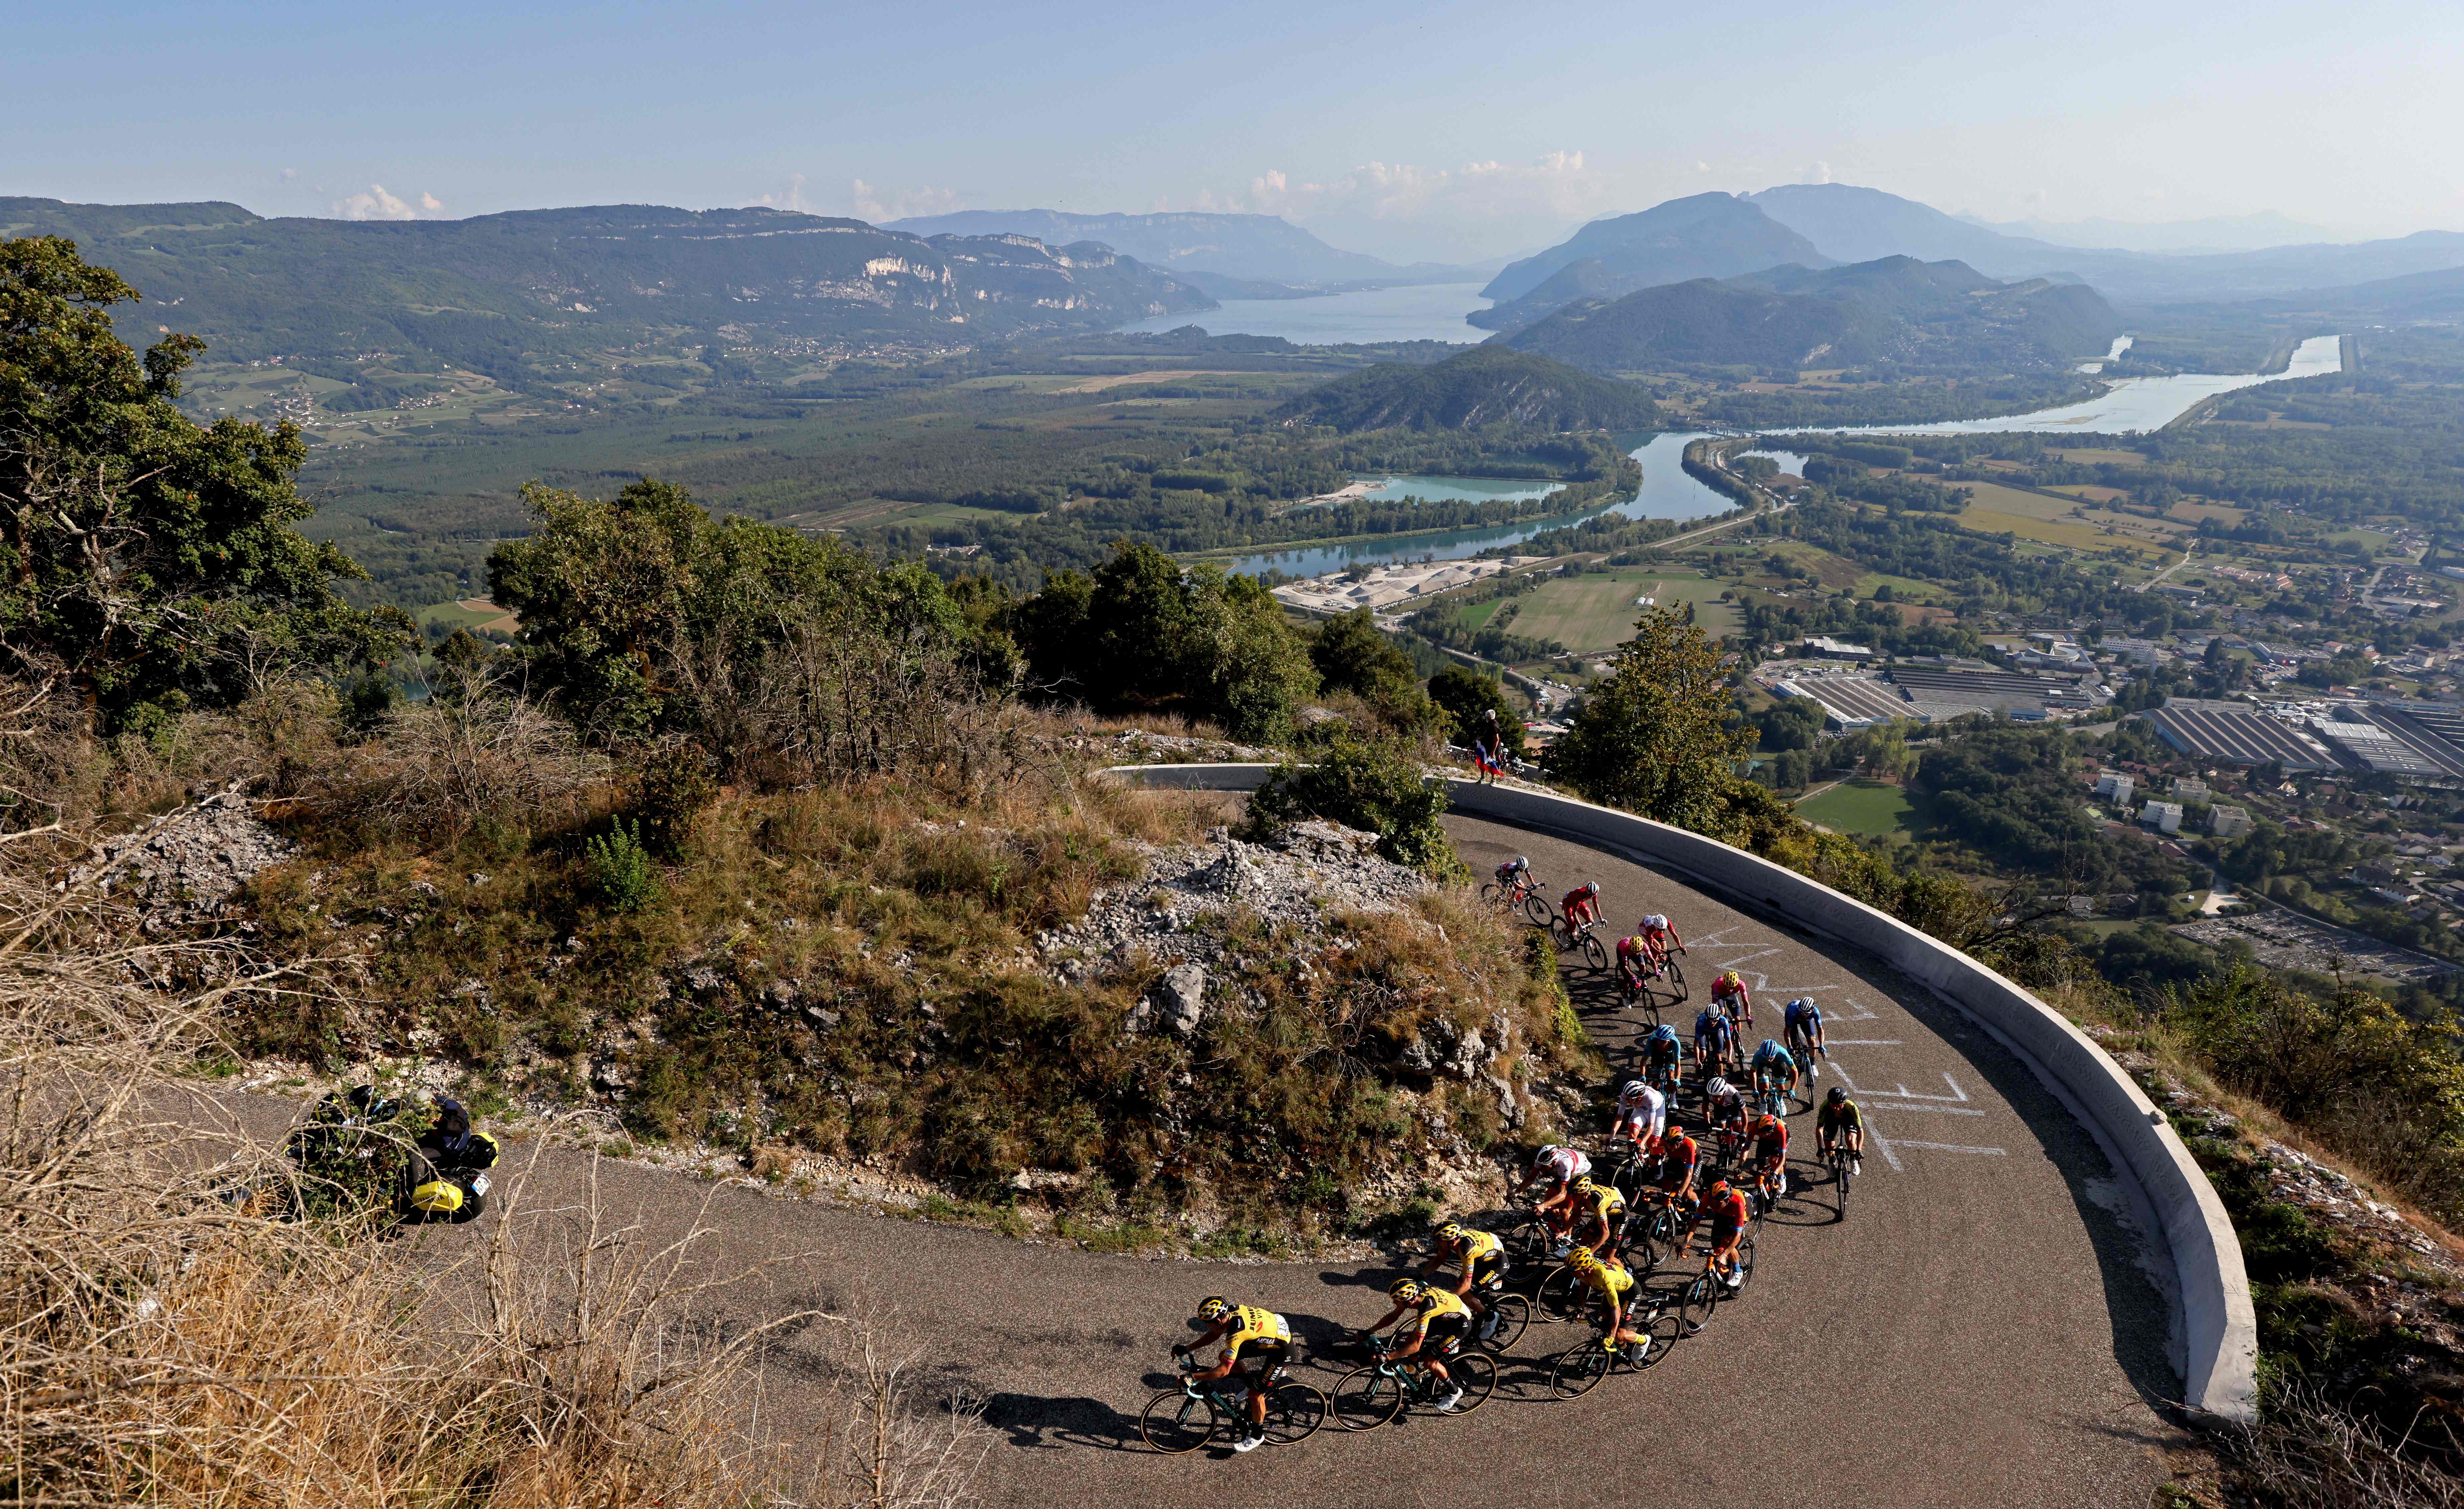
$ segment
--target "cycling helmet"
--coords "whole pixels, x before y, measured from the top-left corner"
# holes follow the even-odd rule
[[[1228,1300],[1220,1296],[1211,1296],[1202,1300],[1198,1309],[1199,1316],[1211,1323],[1221,1320],[1231,1312],[1234,1307]]]
[[[1648,1091],[1648,1085],[1641,1080],[1634,1080],[1626,1083],[1620,1092],[1620,1099],[1641,1099]]]
[[[1587,1196],[1596,1192],[1596,1186],[1588,1174],[1576,1178],[1573,1182],[1573,1188],[1577,1194]]]
[[[1442,1242],[1453,1243],[1461,1241],[1464,1235],[1464,1230],[1459,1222],[1449,1219],[1438,1228],[1436,1235]]]
[[[1403,1303],[1410,1304],[1419,1302],[1426,1291],[1424,1285],[1417,1278],[1405,1277],[1393,1280],[1388,1289],[1389,1296]]]
[[[1707,1098],[1714,1100],[1724,1099],[1735,1093],[1735,1087],[1722,1076],[1714,1076],[1705,1086],[1705,1094]]]
[[[1567,1150],[1556,1145],[1544,1145],[1533,1159],[1533,1168],[1538,1169],[1548,1166],[1560,1152]]]
[[[1716,1195],[1731,1189],[1730,1183],[1727,1176],[1723,1175],[1715,1177],[1707,1192]]]
[[[1528,868],[1529,864],[1527,857],[1518,855],[1514,861],[1514,867],[1519,869]]]
[[[1656,929],[1665,929],[1668,925],[1668,919],[1662,914],[1654,914],[1645,917],[1642,922],[1646,928]]]
[[[1580,1268],[1595,1262],[1597,1258],[1594,1249],[1588,1245],[1576,1245],[1570,1250],[1565,1260],[1569,1266]]]
[[[1594,897],[1597,897],[1600,893],[1600,887],[1597,882],[1590,882],[1580,888],[1582,894]]]
[[[1848,1097],[1847,1091],[1843,1086],[1834,1085],[1829,1091],[1826,1098],[1829,1104],[1836,1105],[1843,1104],[1847,1101]]]
[[[1654,1040],[1673,1042],[1678,1040],[1679,1035],[1674,1025],[1663,1022],[1657,1027],[1651,1035]]]
[[[1720,976],[1719,983],[1729,986],[1741,986],[1743,982],[1739,973],[1733,970],[1727,970]]]

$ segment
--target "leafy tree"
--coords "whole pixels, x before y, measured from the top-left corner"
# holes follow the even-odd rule
[[[1349,690],[1374,701],[1393,695],[1397,689],[1408,690],[1415,671],[1410,659],[1375,627],[1370,610],[1363,608],[1332,618],[1320,627],[1309,645],[1309,656],[1325,692]]]
[[[396,610],[352,610],[336,592],[334,579],[364,579],[359,567],[333,546],[307,541],[295,527],[314,512],[296,488],[306,448],[295,425],[267,428],[228,418],[201,427],[177,410],[181,373],[204,347],[193,336],[170,334],[140,356],[114,335],[110,310],[140,295],[112,271],[84,263],[72,241],[36,237],[0,243],[0,667],[41,687],[67,681],[122,722],[144,709],[230,704],[267,677],[306,668],[372,667],[415,640],[413,624]]]
[[[1450,735],[1455,742],[1468,748],[1489,711],[1495,711],[1506,753],[1520,757],[1526,753],[1526,726],[1497,680],[1463,666],[1447,666],[1429,678],[1426,688],[1428,696],[1451,720]]]
[[[1307,767],[1288,763],[1279,766],[1249,798],[1249,824],[1253,832],[1311,816],[1379,834],[1378,851],[1387,859],[1444,877],[1463,872],[1440,822],[1449,804],[1442,786],[1427,778],[1404,744],[1392,738],[1364,737],[1345,730],[1329,739]]]
[[[522,495],[539,526],[531,536],[497,546],[488,562],[494,600],[521,617],[521,648],[535,684],[554,692],[576,723],[603,738],[639,738],[672,733],[709,733],[765,653],[829,623],[896,644],[910,635],[946,645],[965,637],[965,618],[936,577],[913,562],[879,569],[840,543],[738,518],[713,520],[680,486],[644,479],[607,501],[532,484]]]
[[[1188,567],[1149,545],[1125,542],[1091,575],[1055,572],[1039,594],[1018,604],[1009,621],[1026,659],[1030,685],[1044,695],[1080,698],[1106,711],[1173,707],[1221,721],[1236,738],[1281,743],[1291,735],[1293,713],[1318,683],[1308,649],[1267,589],[1253,578],[1229,576],[1214,566]]]
[[[1639,619],[1636,636],[1619,648],[1611,676],[1586,694],[1567,733],[1549,750],[1549,768],[1587,798],[1663,821],[1704,830],[1720,821],[1722,794],[1735,781],[1734,765],[1752,752],[1753,732],[1727,729],[1727,689],[1715,647],[1700,628],[1685,623],[1674,608],[1659,608]]]
[[[1811,697],[1790,697],[1779,700],[1774,706],[1753,714],[1751,720],[1759,734],[1758,747],[1766,752],[1810,751],[1816,743],[1824,722],[1824,712],[1819,705]]]

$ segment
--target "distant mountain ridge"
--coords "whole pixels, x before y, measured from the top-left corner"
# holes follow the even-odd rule
[[[1551,359],[1497,345],[1484,345],[1427,366],[1381,363],[1339,377],[1301,395],[1274,412],[1277,418],[1331,426],[1347,433],[1394,427],[1463,429],[1503,424],[1562,431],[1645,428],[1658,423],[1657,405],[1637,387],[1590,375]]]
[[[1836,258],[1747,201],[1726,193],[1712,192],[1668,201],[1639,213],[1594,220],[1557,247],[1508,265],[1481,292],[1500,304],[1471,317],[1474,323],[1492,328],[1509,328],[1535,320],[1574,298],[1610,296],[1651,286],[1706,277],[1719,278],[1790,263],[1812,267],[1831,266]],[[1597,265],[1561,279],[1559,275],[1585,260]]]
[[[87,259],[115,268],[146,296],[122,318],[140,336],[165,322],[208,338],[213,360],[426,352],[519,386],[562,351],[619,349],[652,333],[733,331],[861,347],[871,342],[946,344],[1035,331],[1108,328],[1141,317],[1213,308],[1205,294],[1097,244],[1050,247],[1022,236],[922,238],[849,220],[762,208],[695,211],[643,205],[523,211],[447,221],[372,222],[259,217],[231,205],[87,206],[42,199],[0,198],[0,235],[55,234],[76,238]]]
[[[2101,353],[2123,326],[2120,317],[2090,288],[2037,279],[2005,285],[1957,261],[1925,262],[1898,255],[1827,270],[1782,266],[1725,280],[1703,279],[1575,302],[1499,341],[1595,373],[1739,366],[1788,370],[1892,364],[1910,371],[2026,371]]]
[[[1199,212],[1088,214],[1031,208],[1015,210],[972,210],[889,222],[885,228],[920,235],[1027,234],[1048,243],[1093,241],[1165,272],[1193,270],[1221,279],[1311,288],[1349,283],[1454,280],[1463,275],[1462,270],[1422,263],[1404,268],[1371,255],[1339,250],[1276,215]]]

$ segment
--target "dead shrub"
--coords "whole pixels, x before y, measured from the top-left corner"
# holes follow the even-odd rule
[[[605,757],[583,749],[570,725],[529,699],[479,681],[393,712],[379,739],[364,748],[326,804],[342,812],[424,834],[450,837],[490,824],[512,828],[553,829],[582,821],[606,792],[612,767]]]

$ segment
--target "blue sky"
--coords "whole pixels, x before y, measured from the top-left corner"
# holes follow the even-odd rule
[[[1487,256],[1552,242],[1579,221],[1684,193],[1826,178],[1873,186],[1991,219],[2167,221],[2272,209],[2351,235],[2464,228],[2464,6],[2356,2],[1808,5],[1259,3],[1236,7],[1012,4],[396,6],[10,3],[1,71],[0,192],[99,201],[230,198],[265,214],[459,215],[551,205],[643,201],[701,207],[768,202],[878,219],[955,208],[1208,208],[1282,212],[1342,246],[1400,257]]]

